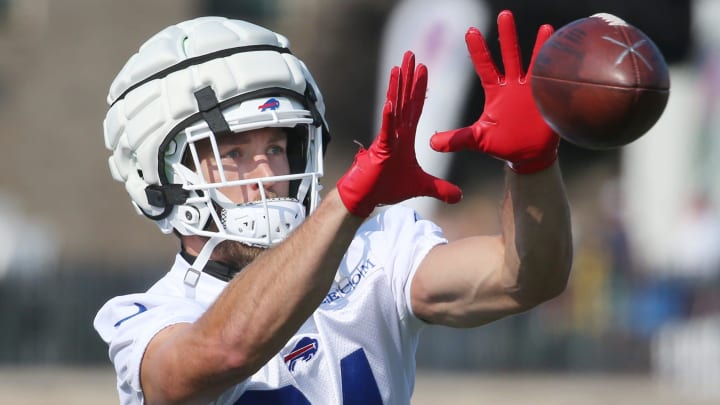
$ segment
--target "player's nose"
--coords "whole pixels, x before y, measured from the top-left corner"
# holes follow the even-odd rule
[[[255,164],[252,170],[246,174],[246,177],[252,179],[261,179],[271,177],[276,174],[265,155],[257,156],[256,155]],[[258,190],[261,185],[267,190],[272,188],[276,182],[270,181],[261,180],[251,184],[250,188],[254,190]]]

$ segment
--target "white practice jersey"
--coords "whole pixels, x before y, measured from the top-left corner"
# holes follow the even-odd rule
[[[396,205],[365,222],[358,231],[340,265],[335,280],[321,305],[279,352],[254,375],[223,393],[216,404],[409,404],[415,377],[415,354],[420,330],[425,324],[412,313],[410,301],[410,283],[419,264],[433,246],[446,242],[439,227],[429,221],[420,219],[412,209]],[[127,295],[113,298],[102,307],[95,319],[94,326],[109,346],[109,353],[116,371],[121,404],[143,404],[139,378],[140,364],[145,348],[156,333],[171,324],[198,320],[227,284],[204,273],[193,291],[182,282],[190,265],[178,254],[175,264],[168,273],[145,293]]]

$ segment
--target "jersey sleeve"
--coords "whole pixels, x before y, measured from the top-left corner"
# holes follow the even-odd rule
[[[448,242],[439,226],[432,222],[423,218],[412,209],[402,206],[394,206],[383,213],[382,224],[387,245],[391,249],[388,253],[388,260],[391,270],[391,286],[400,320],[417,329],[426,324],[414,315],[411,303],[411,284],[416,271],[422,261],[433,247]]]
[[[145,293],[125,295],[113,298],[100,309],[94,320],[94,326],[101,337],[109,346],[109,356],[116,370],[119,396],[121,404],[143,404],[143,399],[140,382],[140,366],[143,355],[150,341],[161,330],[176,323],[188,323],[196,321],[207,308],[195,301],[157,294]]]

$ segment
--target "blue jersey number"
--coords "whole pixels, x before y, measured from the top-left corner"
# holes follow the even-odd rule
[[[382,401],[377,383],[372,373],[365,351],[361,348],[340,360],[340,365],[342,384],[343,404],[381,405]],[[255,390],[247,391],[236,401],[235,405],[270,404],[295,405],[309,405],[310,403],[299,389],[290,385],[274,390]]]
[[[342,359],[340,363],[342,384],[343,402],[344,405],[351,404],[377,404],[382,405],[382,401],[377,383],[372,373],[369,362],[363,349],[361,348]]]

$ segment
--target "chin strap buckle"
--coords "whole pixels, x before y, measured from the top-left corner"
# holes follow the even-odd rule
[[[223,239],[220,237],[211,237],[202,248],[197,257],[187,270],[184,277],[183,282],[185,287],[186,297],[193,299],[195,298],[195,292],[201,276],[202,272],[206,265],[214,249]]]
[[[195,288],[199,282],[200,276],[202,272],[191,267],[186,271],[186,273],[183,281],[185,285],[191,287],[191,288]]]

